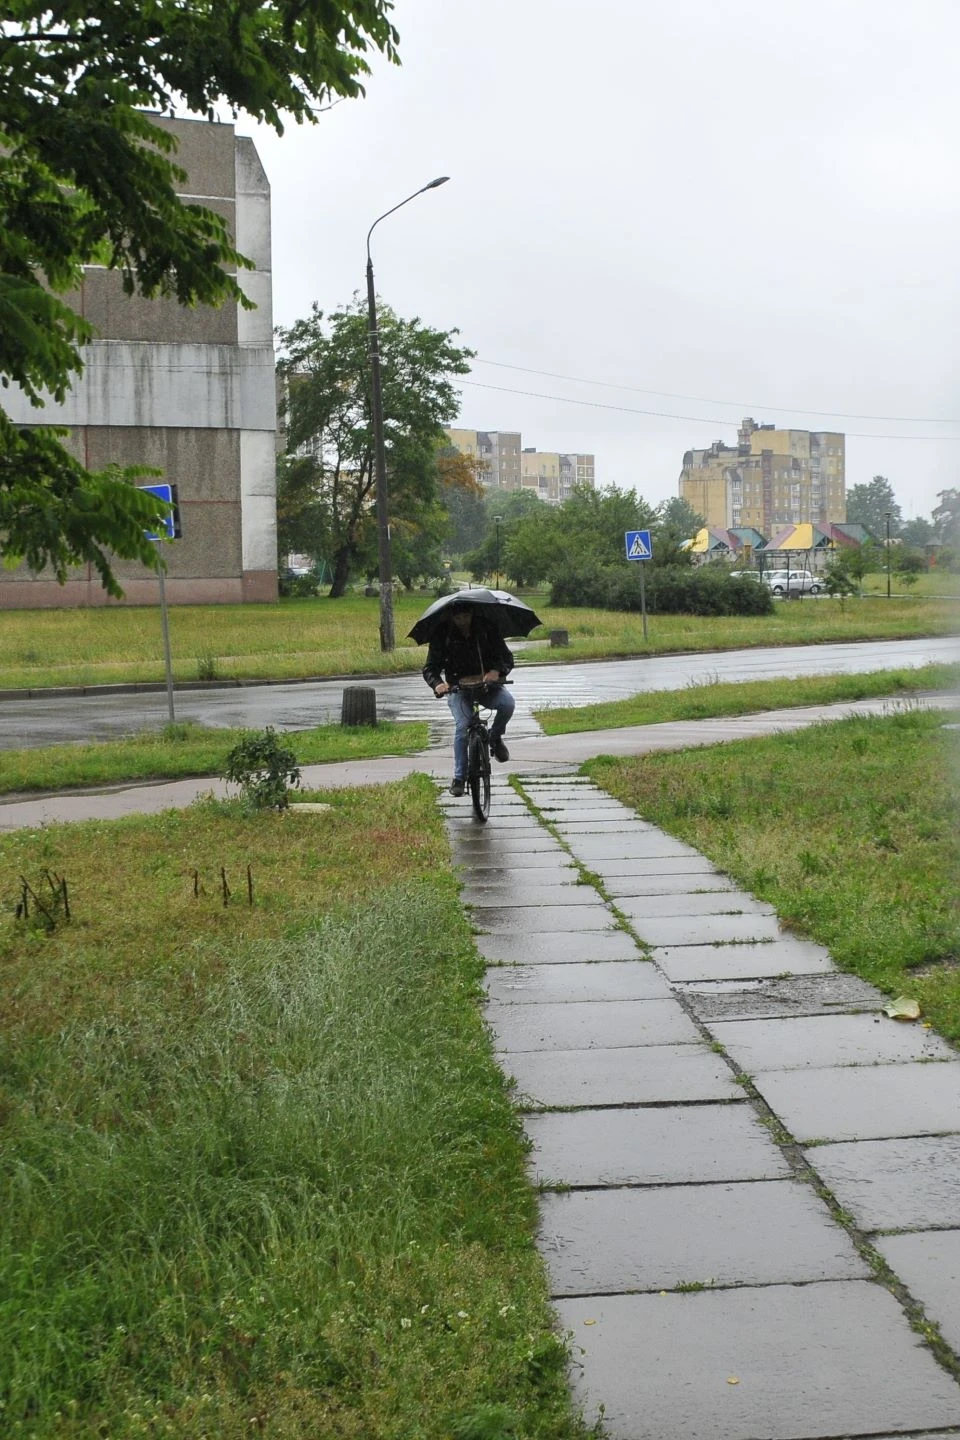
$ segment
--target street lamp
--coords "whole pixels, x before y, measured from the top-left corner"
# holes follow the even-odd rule
[[[891,580],[890,557],[890,529],[891,513],[888,509],[885,513],[886,539],[886,588],[887,598],[891,599]]]
[[[380,642],[382,652],[393,651],[395,643],[392,591],[392,576],[382,401],[379,341],[373,269],[369,243],[373,231],[381,221],[422,193],[446,183],[448,176],[436,178],[377,218],[367,232],[367,262],[366,271],[369,323],[369,343],[371,374],[371,403],[374,438],[375,488],[377,522],[380,602]]]
[[[496,530],[496,589],[500,587],[500,529],[503,516],[497,515],[494,517]]]

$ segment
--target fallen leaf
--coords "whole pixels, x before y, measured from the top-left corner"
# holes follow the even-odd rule
[[[907,1022],[916,1020],[921,1016],[920,1004],[916,1000],[901,995],[884,1007],[886,1015],[894,1019]]]
[[[592,1326],[597,1323],[596,1319],[585,1319],[582,1323],[586,1326]]]
[[[732,1376],[727,1379],[728,1385],[738,1385],[740,1382],[738,1377]]]

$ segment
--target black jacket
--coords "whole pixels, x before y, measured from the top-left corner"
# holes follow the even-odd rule
[[[503,679],[512,669],[514,662],[511,652],[496,629],[474,616],[470,634],[464,638],[451,620],[437,630],[430,642],[423,677],[432,690],[444,679],[450,684],[456,684],[463,676],[481,674],[495,669]]]

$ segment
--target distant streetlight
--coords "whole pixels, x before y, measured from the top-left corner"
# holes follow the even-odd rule
[[[502,516],[497,515],[494,517],[496,530],[496,589],[500,587],[500,529],[502,521]]]
[[[888,509],[885,513],[886,539],[886,588],[887,598],[891,599],[891,578],[890,555],[890,531],[891,513]]]
[[[382,651],[392,651],[395,646],[389,526],[378,327],[373,268],[370,247],[371,234],[380,222],[419,195],[445,183],[450,178],[445,176],[436,178],[377,218],[367,233],[367,262],[366,271],[369,323],[369,343],[371,374],[371,403],[374,440],[375,487],[378,540],[380,607],[380,642]]]

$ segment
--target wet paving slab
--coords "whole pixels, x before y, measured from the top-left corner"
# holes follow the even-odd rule
[[[807,1157],[841,1205],[852,1214],[857,1225],[865,1231],[900,1229],[926,1230],[960,1225],[960,1134],[931,1138],[923,1137],[821,1145],[807,1152]]]
[[[567,965],[562,968],[547,966],[505,966],[487,969],[485,987],[490,999],[506,1004],[559,1003],[582,1001],[603,1001],[609,1003],[627,1000],[671,998],[673,990],[656,967],[648,961],[638,959],[633,961],[603,962]]]
[[[598,900],[594,891],[595,903],[591,906],[566,907],[550,904],[528,907],[521,911],[486,905],[474,905],[471,912],[475,928],[484,933],[513,932],[520,926],[525,932],[552,931],[562,930],[571,932],[611,930],[616,928],[616,922],[608,907]]]
[[[742,1099],[742,1092],[723,1059],[704,1047],[685,1044],[579,1050],[510,1052],[502,1063],[513,1079],[515,1101],[521,1110],[556,1109],[560,1107],[594,1108],[651,1105],[661,1106],[685,1103]]]
[[[619,877],[638,878],[656,878],[672,875],[695,876],[716,876],[722,873],[703,855],[682,853],[653,859],[643,859],[622,854],[604,858],[593,857],[588,860],[577,853],[590,870],[602,876],[605,880]]]
[[[569,837],[569,848],[574,855],[586,863],[603,860],[646,860],[677,859],[700,860],[698,852],[661,832],[635,833],[626,830],[610,835],[582,835]]]
[[[734,882],[717,871],[708,873],[665,874],[649,873],[645,874],[614,875],[604,874],[604,889],[616,901],[620,898],[651,896],[714,894],[737,889]]]
[[[538,1182],[579,1188],[618,1185],[673,1185],[740,1180],[790,1178],[788,1164],[747,1102],[697,1104],[627,1109],[585,1110],[524,1116],[524,1127],[533,1144],[529,1165]]]
[[[652,950],[652,957],[670,980],[680,982],[715,981],[825,973],[834,971],[828,951],[812,942],[790,939],[769,943],[712,945],[708,944],[657,947]]]
[[[642,907],[633,906],[631,916],[631,926],[645,943],[654,947],[684,946],[711,947],[721,944],[747,943],[761,941],[781,941],[788,937],[774,914],[714,915],[671,916],[648,918],[640,912]]]
[[[837,1067],[814,1070],[760,1072],[753,1078],[757,1089],[797,1141],[870,1139],[960,1132],[960,1061],[951,1063],[882,1065],[863,1067]]]
[[[502,934],[477,936],[476,943],[479,953],[488,961],[516,965],[564,964],[600,961],[634,960],[643,954],[629,935],[622,931],[586,932],[574,935],[565,931],[532,935]]]
[[[704,1023],[711,1025],[716,1021],[858,1012],[875,1012],[888,1003],[888,998],[874,987],[854,976],[833,972],[813,975],[798,975],[785,979],[726,980],[682,983],[676,987],[690,1010]]]
[[[876,1247],[916,1299],[924,1306],[928,1318],[936,1321],[947,1344],[960,1354],[960,1229],[955,1230],[884,1237],[875,1240]]]
[[[711,1032],[716,1040],[725,1047],[739,1068],[751,1074],[762,1071],[913,1062],[923,1060],[956,1060],[956,1052],[944,1041],[925,1029],[899,1023],[881,1014],[722,1022],[712,1024]]]
[[[514,911],[543,906],[591,907],[597,904],[597,891],[591,886],[578,883],[578,872],[564,871],[551,883],[541,883],[537,885],[514,885],[503,883],[492,885],[471,884],[464,887],[461,893],[462,903],[476,908],[477,913],[490,908],[508,909]],[[515,916],[515,923],[526,923],[526,917]]]
[[[675,1288],[679,1285],[766,1285],[869,1277],[869,1271],[846,1232],[833,1221],[811,1188],[793,1180],[645,1189],[618,1188],[543,1195],[541,1203],[540,1241],[555,1296],[614,1294]]]
[[[578,883],[580,879],[580,870],[568,857],[541,853],[536,856],[537,863],[518,866],[493,852],[479,857],[459,858],[454,850],[454,865],[464,878],[477,885],[507,882],[515,883],[522,877],[528,880],[532,887],[555,883]]]
[[[896,1300],[881,1285],[854,1280],[669,1294],[592,1296],[555,1302],[561,1327],[571,1332],[574,1354],[582,1352],[574,1377],[575,1394],[585,1405],[588,1419],[597,1418],[601,1404],[607,1435],[621,1440],[813,1440],[903,1434],[914,1437],[925,1429],[960,1425],[960,1388],[919,1343]]]
[[[486,1007],[486,1018],[493,1034],[495,1049],[502,1051],[565,1050],[674,1044],[703,1044],[699,1031],[675,999],[643,1000],[613,1002],[606,1001],[535,1003],[522,1006],[492,1002]]]
[[[615,900],[616,908],[630,920],[643,922],[649,919],[713,916],[750,915],[775,916],[773,906],[757,900],[745,892],[734,890],[699,893],[684,892],[657,896],[624,897],[618,895]]]

